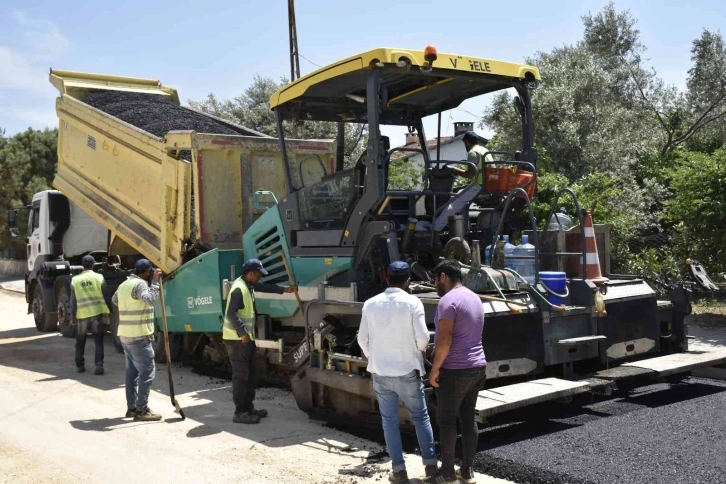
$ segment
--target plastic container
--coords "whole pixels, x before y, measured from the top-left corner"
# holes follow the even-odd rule
[[[549,289],[547,292],[547,298],[551,304],[561,306],[566,305],[568,293],[566,282],[566,272],[548,272],[544,271],[539,273],[539,278],[541,283]]]
[[[515,247],[514,245],[510,243],[508,234],[503,236],[504,244],[504,252],[505,268],[515,269],[513,265],[514,260],[511,257],[513,254]]]
[[[573,225],[573,221],[571,217],[567,215],[564,207],[561,207],[558,213],[553,214],[552,218],[550,220],[547,230],[549,231],[553,230],[556,231],[561,229],[566,231],[570,229]]]
[[[515,247],[512,256],[513,269],[517,272],[532,286],[535,282],[535,270],[536,272],[534,256],[535,254],[535,245],[529,244],[528,235],[522,235],[522,240],[521,244]],[[531,257],[531,259],[517,259],[517,257]]]

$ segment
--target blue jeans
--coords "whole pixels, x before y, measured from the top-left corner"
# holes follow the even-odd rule
[[[399,398],[405,405],[414,423],[424,465],[435,465],[437,462],[435,453],[433,433],[426,405],[423,382],[417,371],[415,370],[408,374],[400,377],[387,377],[373,374],[373,388],[376,394],[383,423],[384,435],[388,452],[391,457],[394,472],[398,472],[406,469],[403,455],[401,438],[399,430],[399,415],[398,406]]]
[[[155,370],[154,353],[151,336],[137,338],[119,337],[123,347],[126,359],[126,390],[127,408],[131,409],[134,408],[140,412],[145,411],[148,407],[148,401],[151,385],[155,375]]]

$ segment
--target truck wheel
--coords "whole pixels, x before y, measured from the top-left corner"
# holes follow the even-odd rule
[[[70,308],[70,298],[69,289],[65,286],[60,289],[57,300],[57,317],[59,330],[62,336],[69,338],[76,338],[77,328],[78,327],[71,325]]]
[[[39,332],[51,332],[57,330],[57,322],[55,314],[47,314],[44,307],[43,294],[40,284],[36,284],[34,288],[33,295],[32,306],[34,321]]]
[[[122,345],[120,339],[117,334],[118,330],[118,318],[119,318],[117,310],[112,310],[111,319],[111,330],[112,340],[115,348],[118,353],[123,354],[124,350]]]
[[[154,349],[155,355],[155,362],[160,363],[166,363],[166,356],[163,331],[157,329],[155,333]],[[169,344],[171,361],[175,362],[181,355],[183,348],[181,341],[180,335],[169,333]]]

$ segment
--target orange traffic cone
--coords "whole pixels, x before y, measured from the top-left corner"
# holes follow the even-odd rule
[[[587,210],[584,220],[584,230],[586,249],[586,266],[587,270],[586,275],[587,279],[592,281],[593,283],[598,284],[608,281],[609,279],[602,276],[595,234],[592,217],[590,210]]]

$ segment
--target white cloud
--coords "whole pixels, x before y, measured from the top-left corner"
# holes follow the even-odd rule
[[[70,45],[69,40],[63,35],[58,26],[51,22],[41,19],[31,19],[23,12],[19,11],[15,13],[15,18],[18,25],[24,29],[23,38],[25,45],[25,49],[32,59],[38,61],[51,61],[56,59],[68,49]]]
[[[39,94],[47,94],[53,91],[47,80],[48,62],[58,58],[69,48],[70,43],[54,23],[41,19],[30,18],[23,12],[15,12],[16,29],[19,34],[13,37],[17,43],[17,47],[0,44],[0,89],[31,92]]]
[[[37,66],[30,62],[26,57],[10,48],[5,46],[0,46],[0,75],[0,89],[22,90],[43,93],[48,92],[49,84],[44,73],[45,68]]]
[[[45,109],[25,108],[20,108],[12,109],[11,112],[19,119],[31,124],[32,126],[43,127],[55,127],[58,123],[58,119],[52,106]]]

